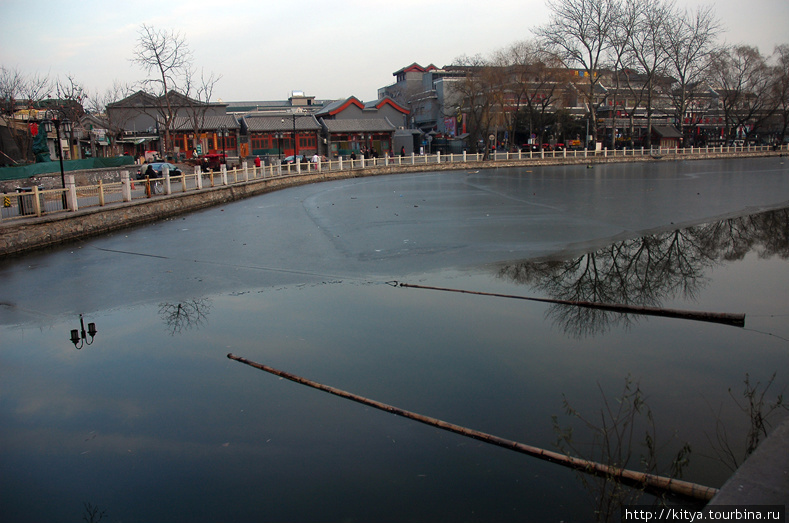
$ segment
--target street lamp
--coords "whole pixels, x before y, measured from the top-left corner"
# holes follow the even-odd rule
[[[98,333],[94,322],[89,322],[87,333],[86,332],[82,313],[80,315],[80,330],[72,329],[71,332],[70,340],[74,345],[77,350],[81,349],[85,344],[89,345],[93,343],[95,335]],[[91,336],[88,342],[87,336]]]
[[[62,144],[60,134],[60,128],[63,127],[64,133],[69,133],[72,128],[72,124],[67,118],[63,117],[61,111],[57,110],[49,110],[45,113],[46,117],[43,123],[46,132],[49,133],[54,129],[56,133],[57,145],[56,147],[59,159],[62,185],[64,191],[62,199],[63,201],[63,208],[66,209],[65,184]]]

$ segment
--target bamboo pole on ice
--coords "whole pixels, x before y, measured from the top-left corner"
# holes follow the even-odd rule
[[[721,313],[672,309],[622,304],[541,298],[524,296],[490,293],[457,289],[437,287],[403,283],[399,283],[399,287],[443,291],[523,300],[572,306],[600,309],[614,312],[658,316],[717,323],[740,327],[744,327],[745,321],[745,314]]]
[[[696,500],[708,501],[717,493],[717,489],[675,479],[620,468],[574,457],[517,442],[436,419],[363,397],[249,360],[229,353],[228,358],[297,383],[304,385],[381,410],[474,439],[592,474],[611,478],[631,486],[642,487],[664,491]]]

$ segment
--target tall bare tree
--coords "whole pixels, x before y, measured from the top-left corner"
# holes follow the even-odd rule
[[[520,41],[494,55],[493,65],[502,71],[502,87],[507,110],[513,114],[518,115],[528,123],[528,133],[539,135],[539,143],[543,143],[543,132],[549,121],[554,122],[553,114],[556,110],[561,94],[569,81],[567,71],[561,67],[561,62],[555,55],[542,49],[536,41]],[[514,140],[518,118],[511,118],[509,131]]]
[[[773,69],[772,95],[776,111],[780,118],[780,126],[777,138],[780,143],[784,143],[789,127],[789,44],[783,44],[776,47],[774,55],[775,59],[775,63]]]
[[[616,14],[616,0],[548,0],[547,5],[552,15],[548,24],[537,28],[536,33],[543,41],[544,45],[561,57],[568,67],[580,67],[587,81],[584,97],[592,124],[591,128],[595,141],[597,140],[596,117],[596,106],[598,102],[596,90],[600,80],[600,69],[606,53],[611,44],[610,37]]]
[[[620,100],[619,96],[624,78],[622,72],[625,64],[626,56],[633,34],[640,9],[638,1],[628,3],[618,3],[614,5],[615,12],[614,21],[609,36],[610,43],[607,60],[611,65],[613,76],[613,92],[611,98],[611,126],[612,130],[611,147],[616,148],[616,128],[617,106],[626,104],[626,100]],[[630,137],[633,132],[633,122],[631,113]]]
[[[173,122],[177,114],[177,108],[173,104],[172,91],[179,88],[179,82],[183,83],[191,68],[193,58],[184,36],[174,31],[158,30],[150,26],[143,24],[139,32],[138,40],[133,59],[138,64],[148,73],[149,78],[144,81],[149,93],[158,98],[160,102],[157,108],[159,115],[164,126],[165,139],[162,145],[162,152],[165,156],[172,151],[171,131]]]
[[[652,119],[655,107],[654,102],[658,82],[665,72],[665,65],[668,59],[665,49],[664,40],[671,13],[671,5],[663,0],[642,0],[638,5],[635,28],[630,37],[628,53],[644,75],[644,87],[647,122],[646,138],[651,145],[652,127]]]
[[[683,136],[683,146],[687,136],[684,128],[684,118],[692,104],[698,106],[698,97],[704,90],[704,83],[710,62],[709,55],[714,48],[716,39],[721,29],[720,22],[716,19],[712,5],[698,8],[693,13],[687,10],[674,12],[667,22],[663,43],[667,57],[667,73],[675,79],[675,85],[670,91],[675,120],[680,126]],[[692,126],[695,122],[689,122]]]
[[[773,77],[769,65],[757,48],[742,45],[740,46],[721,48],[711,55],[711,71],[724,115],[726,139],[732,138],[741,131],[745,138],[758,129],[777,110],[770,97]]]
[[[487,144],[488,136],[493,128],[495,117],[495,109],[499,99],[500,88],[498,84],[499,80],[489,62],[480,55],[470,57],[465,56],[456,59],[453,65],[447,67],[447,69],[461,71],[465,74],[453,84],[453,89],[458,99],[459,111],[466,115],[467,130],[475,145],[475,149],[479,152],[479,142]],[[483,147],[486,158],[490,148]]]

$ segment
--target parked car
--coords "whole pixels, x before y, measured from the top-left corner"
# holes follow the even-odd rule
[[[288,156],[282,160],[282,164],[293,164],[294,162],[294,157],[295,156],[292,155]],[[303,155],[299,155],[297,156],[299,164],[300,163],[304,163],[305,161],[304,157]]]
[[[524,152],[532,151],[533,152],[539,152],[539,146],[535,144],[523,144],[520,149]]]
[[[151,177],[152,178],[159,178],[163,177],[163,168],[167,165],[170,177],[179,176],[183,174],[179,168],[173,164],[165,162],[153,162],[155,163],[144,164],[140,166],[137,175],[137,179],[140,180],[144,179],[147,175]],[[154,176],[151,176],[147,174],[150,166],[154,172]]]
[[[542,150],[547,151],[552,151],[554,150],[553,146],[547,143],[543,143],[545,144],[542,144]]]

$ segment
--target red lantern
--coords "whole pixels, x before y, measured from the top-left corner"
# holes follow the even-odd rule
[[[38,124],[34,122],[29,124],[29,128],[31,135],[36,136],[38,135]]]

